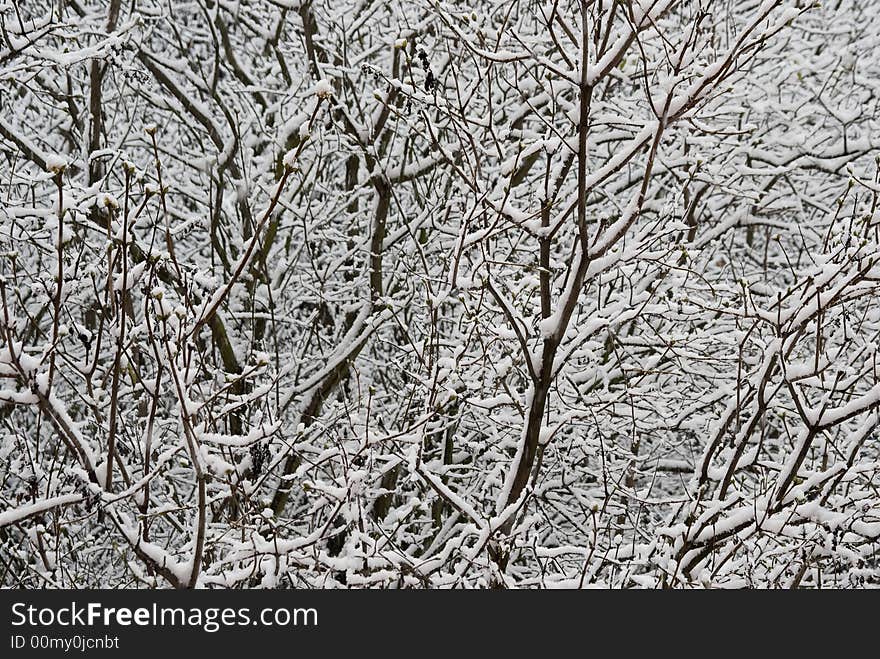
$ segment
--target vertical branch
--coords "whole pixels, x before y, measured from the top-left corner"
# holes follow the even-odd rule
[[[117,309],[117,324],[115,354],[112,370],[112,377],[106,464],[105,490],[111,491],[113,475],[113,462],[115,455],[115,451],[118,417],[119,382],[126,332],[126,308],[128,281],[128,232],[130,180],[134,168],[126,162],[125,169],[125,193],[120,256],[122,260],[122,278]],[[109,219],[112,230],[112,213]]]
[[[89,155],[88,172],[88,184],[92,185],[103,177],[103,169],[100,159],[93,156],[101,147],[101,138],[103,130],[103,121],[102,94],[103,76],[102,63],[100,59],[96,57],[91,59],[89,70],[89,83],[90,87],[89,100],[89,111],[90,115],[88,151]],[[110,0],[105,28],[105,32],[109,34],[115,31],[121,7],[121,0]]]
[[[52,341],[46,395],[51,395],[52,388],[55,372],[56,354],[58,347],[60,317],[63,292],[64,272],[63,252],[64,248],[64,210],[63,179],[64,167],[59,167],[54,177],[58,193],[57,224],[58,222],[56,253],[57,257],[56,270],[56,283],[53,307]]]

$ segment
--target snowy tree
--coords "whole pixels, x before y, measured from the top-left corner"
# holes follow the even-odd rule
[[[134,0],[0,0],[0,580],[5,587],[380,587],[384,588],[855,587],[880,583],[880,463],[877,293],[880,285],[880,141],[877,137],[880,27],[875,0],[820,4],[795,0],[534,0],[520,3],[350,0]]]

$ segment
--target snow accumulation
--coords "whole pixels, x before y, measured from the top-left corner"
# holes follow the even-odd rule
[[[880,99],[880,19],[867,3],[731,2],[700,12],[689,2],[505,3],[371,3],[364,12],[294,0],[174,5],[174,11],[151,12],[150,3],[121,3],[118,17],[71,11],[0,0],[4,10],[0,47],[0,371],[0,587],[656,588],[845,588],[880,585],[880,308]]]

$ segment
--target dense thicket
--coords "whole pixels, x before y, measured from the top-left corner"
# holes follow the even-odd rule
[[[0,0],[0,585],[27,587],[850,587],[880,582],[878,308],[880,5],[874,0],[810,3],[793,0],[504,0],[388,2],[381,0]]]

